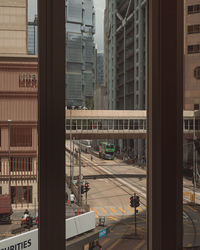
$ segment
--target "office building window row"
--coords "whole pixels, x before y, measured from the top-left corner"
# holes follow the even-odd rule
[[[11,166],[11,171],[32,171],[32,158],[31,158],[15,157],[17,158],[12,157],[10,161],[12,162],[10,162]]]
[[[10,146],[15,147],[31,147],[32,145],[32,128],[24,127],[11,127],[10,132]]]
[[[198,5],[192,5],[188,6],[188,14],[191,14],[200,13],[200,4],[196,4]]]
[[[194,76],[198,81],[200,78],[200,66],[199,66],[195,68],[194,71]]]
[[[196,24],[194,25],[189,25],[188,28],[188,34],[191,34],[200,33],[200,24]]]
[[[11,202],[12,204],[21,203],[32,203],[32,186],[21,186],[13,187],[12,185],[11,190]]]
[[[188,48],[188,54],[199,53],[200,53],[200,44],[196,44],[194,45],[189,45]]]

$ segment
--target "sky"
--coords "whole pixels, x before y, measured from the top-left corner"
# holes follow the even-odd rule
[[[105,0],[93,0],[94,2],[95,11],[96,15],[96,27],[95,42],[97,45],[98,51],[102,51],[103,49],[104,38],[103,35],[104,34],[103,30],[104,20],[104,16]],[[34,21],[34,17],[37,11],[37,0],[28,0],[29,7],[28,10],[28,17],[30,21]]]

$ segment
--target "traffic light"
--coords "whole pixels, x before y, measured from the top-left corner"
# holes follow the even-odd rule
[[[135,207],[139,207],[140,205],[140,200],[139,196],[135,196]]]
[[[90,189],[89,184],[87,181],[85,184],[85,192],[88,192],[89,190]]]
[[[135,201],[134,202],[134,197],[132,195],[130,198],[130,206],[133,207],[134,207]]]
[[[81,194],[84,194],[84,187],[85,186],[81,185]]]
[[[132,207],[136,207],[140,206],[140,200],[139,196],[131,196],[130,199],[130,206]]]

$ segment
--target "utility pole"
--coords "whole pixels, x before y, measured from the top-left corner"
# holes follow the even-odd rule
[[[136,212],[137,208],[136,210],[136,204],[134,207],[135,213],[135,217],[134,215],[135,221],[135,235],[137,235],[137,229],[136,216]],[[136,193],[134,193],[134,200],[136,200]]]
[[[78,200],[80,207],[82,205],[81,196],[81,153],[80,144],[80,140],[79,142],[79,178],[78,193]]]
[[[195,141],[196,138],[195,133],[195,111],[194,109],[193,124],[193,201],[195,205],[195,200],[196,184],[196,156]]]
[[[11,120],[8,120],[8,159],[9,173],[9,194],[11,198],[11,169],[10,154],[10,126]]]
[[[71,148],[72,134],[72,111],[70,108],[70,188],[72,183],[71,182],[72,174],[71,159],[71,154],[72,148]]]
[[[74,175],[74,137],[73,139],[73,156],[72,165],[72,169],[71,182],[73,185]]]

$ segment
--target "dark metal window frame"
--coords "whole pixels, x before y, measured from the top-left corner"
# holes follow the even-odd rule
[[[148,199],[148,222],[147,226],[148,232],[148,249],[159,250],[182,249],[182,138],[183,122],[182,118],[183,102],[183,0],[170,0],[166,1],[156,0],[149,0],[149,47],[148,60],[149,64],[148,73],[149,77],[148,98]],[[65,112],[64,108],[65,92],[65,0],[39,0],[39,83],[39,198],[39,214],[40,218],[39,237],[39,250],[65,249],[65,168],[65,136]],[[170,201],[172,205],[168,206]]]

